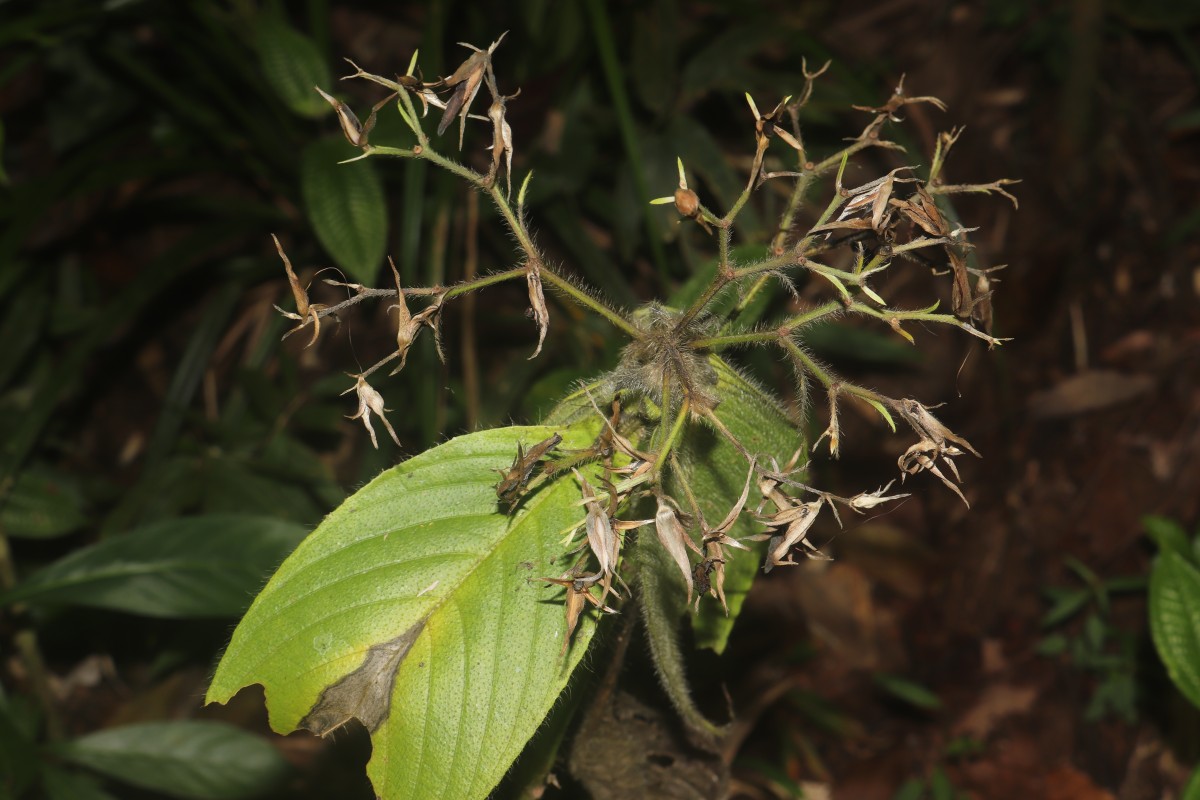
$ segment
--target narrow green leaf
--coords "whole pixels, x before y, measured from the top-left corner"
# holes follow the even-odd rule
[[[933,770],[929,780],[929,784],[932,800],[954,800],[955,794],[955,789],[946,772],[941,766],[937,766]]]
[[[283,102],[292,110],[301,116],[317,118],[331,111],[331,107],[314,90],[314,86],[330,87],[333,82],[328,65],[313,41],[281,20],[266,15],[257,23],[256,42],[264,76]]]
[[[163,618],[235,616],[242,612],[270,569],[281,561],[305,535],[304,527],[270,518],[241,515],[211,515],[154,524],[74,552],[26,579],[18,587],[0,596],[0,606],[20,601],[35,604],[69,604],[110,609]]]
[[[865,402],[872,406],[880,415],[893,433],[897,432],[894,420],[886,408],[879,402],[871,398],[859,397]]]
[[[1074,615],[1086,605],[1091,596],[1089,592],[1083,589],[1067,590],[1057,588],[1046,592],[1053,604],[1051,608],[1042,619],[1041,624],[1044,628],[1052,627],[1065,621]]]
[[[146,449],[145,462],[147,469],[156,468],[174,443],[194,396],[209,365],[211,355],[226,327],[229,317],[245,290],[240,284],[228,283],[219,288],[209,300],[199,321],[193,328],[190,340],[169,385],[157,423]]]
[[[390,799],[485,798],[544,719],[588,645],[595,627],[590,612],[584,615],[564,658],[565,617],[561,591],[536,579],[565,572],[563,535],[583,520],[579,488],[570,477],[560,477],[529,495],[512,518],[497,509],[497,470],[508,469],[518,448],[561,434],[563,450],[589,446],[599,429],[598,419],[576,425],[495,429],[456,438],[382,473],[333,512],[283,564],[240,623],[208,691],[207,702],[226,702],[241,688],[256,682],[264,686],[272,729],[284,733],[302,726],[328,733],[354,716],[370,724],[374,753],[367,769],[378,795]]]
[[[346,164],[338,164],[352,153],[341,139],[330,138],[313,142],[303,152],[301,167],[302,193],[309,218],[320,242],[351,281],[371,285],[383,260],[386,248],[387,224],[386,207],[382,184],[370,159]]]
[[[930,711],[941,709],[942,704],[938,696],[924,686],[895,675],[884,673],[878,673],[873,676],[874,684],[885,692],[898,699],[910,705],[923,710]]]
[[[200,800],[232,800],[259,795],[278,785],[288,772],[287,763],[273,747],[261,738],[224,723],[197,721],[177,721],[133,725],[103,730],[55,747],[54,752],[65,760],[88,767],[102,774],[142,788],[164,792],[170,796]]]
[[[1149,597],[1151,633],[1157,650],[1174,684],[1195,705],[1200,707],[1200,572],[1178,553],[1166,552],[1157,561],[1151,575]]]
[[[1044,656],[1052,656],[1059,655],[1066,652],[1069,643],[1065,635],[1061,634],[1053,634],[1042,639],[1036,646],[1036,652]]]
[[[1196,559],[1191,542],[1181,524],[1175,520],[1160,516],[1148,515],[1141,519],[1142,525],[1146,532],[1153,540],[1162,554],[1173,552],[1179,555],[1191,563],[1195,563]]]

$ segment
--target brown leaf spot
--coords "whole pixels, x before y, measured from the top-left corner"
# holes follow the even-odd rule
[[[300,721],[300,726],[320,736],[325,736],[346,724],[353,718],[360,720],[370,733],[374,733],[389,715],[392,691],[398,669],[423,629],[424,619],[399,636],[386,642],[372,646],[361,666],[324,690],[310,712]]]

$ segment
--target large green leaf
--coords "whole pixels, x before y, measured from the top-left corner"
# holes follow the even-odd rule
[[[256,42],[263,71],[267,81],[287,106],[298,114],[315,119],[331,111],[331,106],[314,90],[316,86],[328,89],[333,82],[328,65],[313,41],[281,20],[265,16],[259,21],[256,31]]]
[[[229,800],[259,796],[281,782],[288,772],[287,763],[275,749],[261,738],[224,723],[199,721],[177,721],[139,724],[103,730],[54,747],[54,752],[64,759],[133,785],[165,793],[170,796],[203,800]]]
[[[154,617],[173,618],[236,616],[242,612],[271,569],[279,563],[305,535],[305,527],[271,518],[229,514],[215,514],[152,524],[74,552],[33,575],[0,598],[0,606],[20,601],[37,604],[71,604],[125,611]]]
[[[343,164],[337,163],[354,156],[354,151],[340,138],[315,141],[304,150],[301,163],[302,194],[309,218],[320,242],[351,281],[371,285],[383,260],[386,247],[387,219],[383,187],[372,162],[366,160]]]
[[[271,726],[282,734],[303,727],[325,734],[356,717],[371,730],[374,753],[367,769],[379,796],[390,799],[485,798],[543,720],[587,646],[595,627],[586,615],[564,657],[565,620],[559,593],[536,578],[562,574],[563,534],[583,520],[579,489],[571,478],[560,478],[533,492],[511,518],[497,509],[496,470],[508,468],[520,444],[531,445],[557,433],[563,436],[562,449],[589,446],[598,430],[598,419],[571,426],[504,428],[456,438],[384,472],[336,509],[278,570],[238,627],[208,691],[207,702],[227,702],[240,688],[257,682],[264,687]]]
[[[1178,553],[1168,550],[1160,556],[1151,574],[1149,597],[1151,632],[1157,650],[1172,680],[1182,693],[1196,706],[1200,708],[1200,572]]]

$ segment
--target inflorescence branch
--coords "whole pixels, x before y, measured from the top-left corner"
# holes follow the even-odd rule
[[[674,194],[651,202],[674,205],[681,216],[716,236],[717,266],[713,278],[684,310],[650,304],[632,315],[616,309],[548,264],[524,218],[528,174],[512,203],[512,133],[506,118],[508,96],[499,91],[491,59],[503,36],[485,49],[465,45],[472,53],[450,76],[426,83],[418,74],[415,53],[406,75],[390,80],[355,67],[349,78],[368,80],[390,91],[362,124],[346,104],[317,88],[335,110],[346,137],[363,155],[421,159],[458,176],[490,199],[519,247],[518,265],[445,287],[403,287],[393,264],[393,289],[325,280],[351,293],[338,304],[313,304],[277,240],[297,310],[279,312],[299,323],[284,336],[312,327],[308,347],[318,342],[321,320],[370,299],[392,300],[397,319],[396,349],[354,377],[359,406],[357,414],[376,443],[370,415],[378,416],[393,439],[398,439],[384,415],[384,400],[366,378],[395,361],[402,370],[410,347],[422,329],[430,328],[441,356],[440,320],[446,301],[501,282],[525,278],[540,351],[549,326],[543,282],[568,301],[602,317],[632,340],[611,378],[610,417],[587,395],[604,425],[592,449],[555,454],[556,436],[519,453],[496,491],[514,509],[529,487],[571,471],[579,481],[587,542],[598,570],[586,573],[587,557],[562,576],[545,580],[566,588],[569,630],[588,603],[607,612],[607,596],[616,595],[623,532],[651,523],[684,577],[690,596],[696,582],[724,604],[724,564],[732,549],[748,549],[728,532],[743,513],[766,526],[767,532],[750,539],[770,540],[766,568],[793,562],[794,552],[821,555],[807,537],[820,510],[828,504],[837,518],[837,504],[859,513],[904,495],[886,496],[889,486],[843,499],[796,481],[798,453],[786,466],[746,448],[715,412],[720,401],[708,361],[710,354],[738,346],[777,346],[792,364],[802,398],[811,379],[825,389],[830,423],[820,438],[836,457],[840,444],[839,401],[848,396],[870,405],[894,432],[897,416],[914,430],[918,440],[898,460],[901,478],[926,470],[963,498],[953,457],[975,450],[915,400],[891,398],[838,377],[804,348],[803,329],[844,314],[877,319],[914,344],[903,323],[953,325],[995,347],[1003,341],[990,335],[990,286],[986,271],[967,267],[969,229],[950,225],[934,196],[968,192],[1001,195],[1016,204],[1005,179],[979,185],[942,183],[944,161],[962,129],[939,135],[927,180],[905,165],[855,188],[842,184],[849,159],[870,148],[904,152],[883,131],[909,105],[923,103],[945,109],[937,98],[908,96],[900,84],[883,106],[859,109],[873,115],[860,134],[834,154],[812,161],[804,145],[798,116],[828,64],[813,72],[803,63],[804,87],[795,98],[785,98],[766,114],[746,95],[754,122],[755,150],[745,188],[723,216],[707,208],[689,185],[683,160],[677,160],[679,182]],[[710,528],[680,467],[680,450],[694,425],[712,428],[744,456],[749,466],[744,493],[721,524]],[[923,259],[937,253],[951,278],[952,313],[891,308],[871,282],[900,259]],[[735,220],[759,188],[777,179],[795,179],[764,259],[738,265],[731,253]],[[772,278],[787,284],[806,272],[831,286],[833,297],[760,329],[739,322]],[[442,109],[439,137],[458,119],[460,151],[469,120],[486,123],[491,131],[488,169],[479,172],[436,151],[422,121],[431,106]],[[377,114],[391,99],[417,142],[411,147],[379,146],[368,141]],[[805,231],[797,223],[819,179],[834,172],[834,194]],[[767,171],[767,153],[776,139],[795,152],[796,169]],[[619,516],[636,498],[657,497],[658,509],[654,520],[620,520]],[[597,461],[615,478],[593,487],[576,468]],[[715,300],[731,287],[740,293],[732,311],[720,318],[713,312]],[[679,517],[680,503],[666,494],[664,474],[669,470],[691,516]],[[492,100],[485,116],[470,111],[482,87]],[[747,510],[752,486],[758,490],[757,509]]]

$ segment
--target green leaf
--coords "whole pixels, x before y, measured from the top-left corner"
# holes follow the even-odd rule
[[[777,400],[743,376],[721,358],[711,357],[710,362],[716,371],[718,380],[717,394],[723,399],[715,414],[747,449],[765,464],[773,457],[782,467],[804,443],[799,429],[783,412]],[[711,431],[699,429],[689,433],[687,444],[679,451],[686,477],[707,520],[714,526],[722,520],[739,497],[745,484],[749,466],[743,457],[723,438]],[[701,600],[700,611],[691,620],[697,645],[722,653],[751,585],[760,571],[766,543],[751,544],[751,552],[727,548],[724,592],[730,609],[727,617],[718,602],[710,598]],[[746,515],[742,515],[728,534],[736,539],[763,531]],[[806,456],[801,451],[800,464]]]
[[[560,477],[529,495],[511,518],[497,510],[497,470],[509,468],[520,444],[529,445],[560,433],[564,450],[589,446],[599,429],[598,418],[573,426],[504,428],[461,436],[385,471],[335,510],[281,566],[239,625],[208,691],[207,702],[227,702],[242,686],[263,684],[272,728],[282,733],[304,727],[326,733],[353,717],[367,721],[375,751],[367,769],[378,795],[390,799],[485,798],[544,719],[589,643],[594,629],[590,611],[583,617],[565,658],[562,653],[565,622],[561,591],[536,579],[563,574],[564,534],[583,521],[579,488],[570,477]]]
[[[280,19],[265,16],[258,22],[256,42],[264,76],[280,98],[289,108],[301,116],[317,118],[331,111],[331,107],[315,90],[316,85],[326,89],[333,83],[328,65],[313,41]]]
[[[929,786],[932,800],[954,800],[955,794],[954,787],[945,771],[941,766],[937,766],[933,770],[929,780]]]
[[[309,218],[320,242],[351,281],[367,285],[372,284],[385,255],[387,230],[386,207],[382,184],[370,159],[343,164],[336,163],[354,155],[343,140],[330,138],[313,142],[304,151],[301,164],[302,193]]]
[[[177,721],[139,724],[103,730],[55,747],[54,752],[65,760],[88,767],[100,773],[136,786],[165,793],[171,796],[201,800],[231,800],[259,795],[278,785],[288,772],[288,765],[276,749],[261,738],[224,723],[200,721]]]
[[[235,616],[242,612],[268,572],[290,552],[306,533],[304,527],[270,518],[241,515],[210,515],[153,524],[74,552],[28,578],[16,588],[0,596],[0,606],[20,601],[36,604],[70,604],[124,611],[155,617],[178,618]]]
[[[1062,634],[1053,634],[1040,640],[1036,647],[1036,652],[1044,656],[1052,656],[1059,655],[1067,651],[1069,643],[1067,638]]]
[[[50,539],[70,533],[84,526],[87,522],[82,494],[70,478],[47,467],[35,467],[22,471],[14,483],[9,496],[0,513],[0,527],[8,536],[18,538]]]
[[[1175,520],[1160,516],[1148,515],[1141,519],[1142,525],[1146,532],[1154,541],[1159,550],[1163,554],[1174,552],[1190,562],[1195,563],[1195,556],[1191,542],[1181,524]]]
[[[1200,707],[1200,572],[1178,553],[1166,552],[1157,561],[1151,575],[1149,595],[1151,634],[1157,650],[1174,684],[1195,706]]]
[[[877,687],[896,698],[910,705],[923,710],[932,711],[940,709],[943,705],[937,695],[924,686],[895,675],[884,673],[878,673],[873,676],[873,680]]]
[[[1045,593],[1053,603],[1052,607],[1041,620],[1042,627],[1046,628],[1055,626],[1067,620],[1073,616],[1087,604],[1092,595],[1085,589],[1066,589],[1059,587],[1046,588]]]

